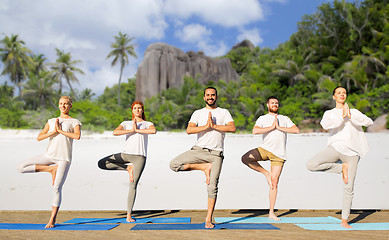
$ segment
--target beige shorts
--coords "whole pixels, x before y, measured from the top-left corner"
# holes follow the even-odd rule
[[[285,161],[284,159],[278,157],[272,153],[260,147],[257,148],[257,149],[261,158],[259,161],[263,161],[270,160],[271,162],[271,166],[283,166],[283,165]]]

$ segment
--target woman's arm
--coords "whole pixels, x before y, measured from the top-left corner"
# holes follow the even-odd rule
[[[79,140],[81,136],[81,127],[80,125],[76,125],[74,128],[74,132],[70,132],[64,131],[60,128],[58,129],[58,133],[59,133],[67,137],[77,140]]]
[[[133,130],[135,129],[125,130],[124,128],[121,124],[113,131],[113,135],[116,136],[118,136],[131,133],[136,131]]]
[[[149,134],[154,134],[156,133],[156,129],[154,125],[151,125],[149,128],[145,129],[137,129],[136,127],[135,131],[136,133]]]
[[[37,139],[37,141],[40,141],[52,136],[56,134],[57,134],[59,133],[55,130],[51,132],[48,132],[50,127],[49,128],[49,123],[47,122],[45,126],[38,136]]]
[[[367,127],[373,124],[373,120],[365,115],[366,114],[361,113],[360,111],[356,109],[352,109],[351,113],[350,114],[351,116],[350,121],[353,125],[358,126],[363,126]]]
[[[332,112],[326,111],[324,114],[322,119],[320,123],[322,125],[323,129],[327,130],[337,128],[341,126],[343,124],[344,120],[344,119],[341,114],[336,114],[336,112]]]

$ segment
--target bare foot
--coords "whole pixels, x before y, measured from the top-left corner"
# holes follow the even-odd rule
[[[136,220],[131,217],[131,215],[127,215],[126,221],[129,222],[135,222]]]
[[[46,226],[44,227],[47,228],[54,228],[55,226],[55,220],[50,220]]]
[[[50,171],[49,172],[52,176],[52,185],[54,185],[57,171],[58,167],[58,165],[53,165]]]
[[[277,217],[274,212],[269,212],[269,219],[277,221],[280,221],[280,218]]]
[[[206,178],[206,184],[209,185],[210,183],[210,173],[212,168],[212,164],[211,163],[207,163],[204,165],[206,165],[204,170],[203,170],[205,174]]]
[[[214,228],[215,227],[211,220],[206,220],[205,224],[205,228]]]
[[[349,225],[346,219],[342,219],[341,224],[341,226],[348,229],[353,228],[351,225]]]
[[[345,184],[348,184],[348,170],[349,166],[348,163],[342,163],[342,174],[343,180]]]
[[[134,178],[133,171],[134,165],[131,164],[127,166],[126,170],[128,171],[129,175],[129,180],[130,182],[134,182]]]

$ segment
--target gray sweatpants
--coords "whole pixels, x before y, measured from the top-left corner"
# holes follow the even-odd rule
[[[183,171],[183,166],[187,164],[191,164],[212,163],[212,168],[210,174],[210,183],[207,187],[208,197],[212,199],[216,199],[217,194],[218,190],[218,183],[223,161],[224,157],[222,152],[194,146],[189,150],[181,154],[175,158],[170,162],[170,167],[173,171],[177,172],[179,171]]]
[[[308,170],[313,171],[318,171],[335,173],[339,174],[342,173],[342,163],[338,163],[339,160],[349,164],[348,173],[348,184],[343,183],[344,187],[342,214],[342,219],[348,219],[350,212],[351,207],[354,194],[354,183],[357,170],[357,166],[360,156],[347,156],[335,150],[332,146],[328,146],[326,149],[320,152],[307,162],[307,166]]]
[[[134,181],[129,183],[128,201],[127,206],[127,213],[131,213],[134,205],[136,194],[137,186],[142,173],[145,166],[146,157],[141,155],[136,155],[121,153],[110,155],[100,160],[99,160],[98,164],[99,168],[106,170],[126,170],[127,166],[126,164],[131,163],[134,165],[133,172],[134,177]]]

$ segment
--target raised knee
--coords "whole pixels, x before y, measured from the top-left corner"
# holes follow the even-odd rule
[[[245,163],[243,164],[248,165],[251,161],[249,157],[245,155],[244,154],[241,158],[242,163]]]
[[[101,169],[107,169],[106,164],[106,160],[104,159],[102,159],[98,161],[98,167]]]
[[[315,171],[316,165],[311,162],[313,161],[307,161],[306,166],[306,168],[310,171]]]
[[[24,169],[22,165],[18,165],[16,169],[18,172],[23,173],[24,171]]]
[[[175,172],[178,172],[180,168],[180,166],[173,161],[171,161],[169,165],[170,169]]]

